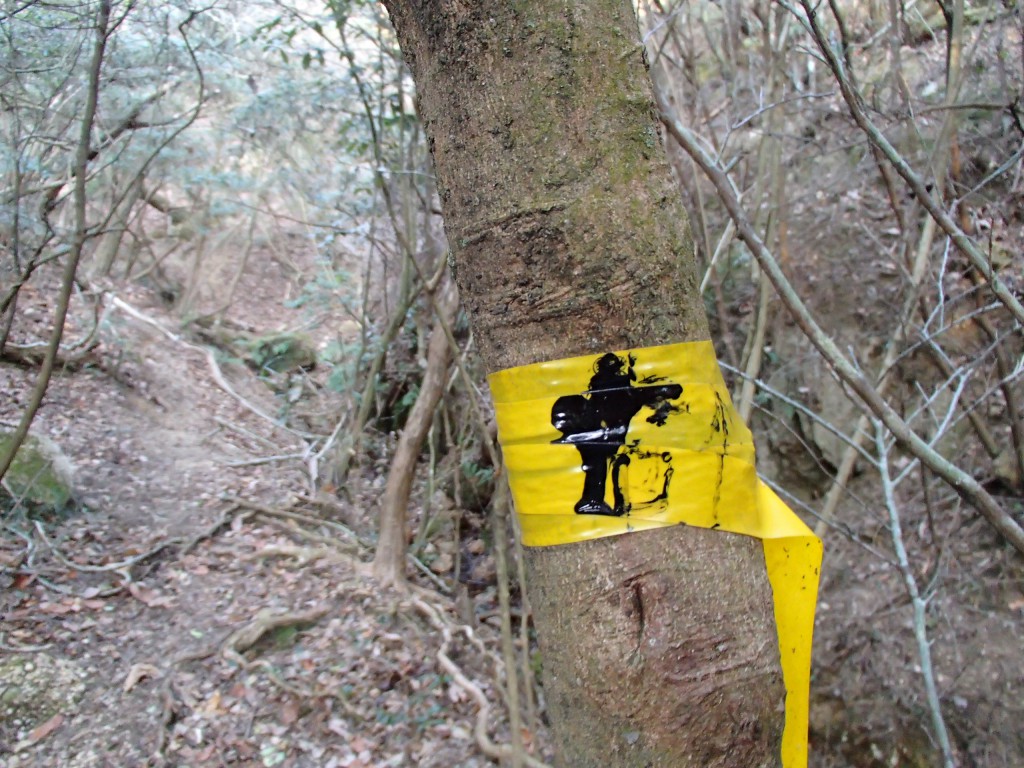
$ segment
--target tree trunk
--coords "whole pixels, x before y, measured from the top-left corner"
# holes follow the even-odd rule
[[[100,238],[93,255],[93,262],[91,271],[93,276],[108,276],[116,259],[133,210],[142,193],[143,178],[141,174],[135,177],[114,210],[109,221],[108,228]]]
[[[389,469],[387,482],[381,504],[379,534],[373,566],[374,575],[384,584],[401,586],[405,581],[405,567],[408,542],[406,527],[407,511],[416,464],[444,389],[450,362],[450,345],[445,329],[453,324],[458,304],[457,292],[449,280],[445,279],[438,292],[438,309],[441,314],[436,318],[427,347],[427,365],[416,401],[411,410],[401,434]]]
[[[708,338],[689,232],[664,152],[633,6],[624,0],[589,0],[457,3],[453,0],[385,1],[417,83],[420,112],[430,143],[458,282],[488,371],[581,355]],[[584,767],[779,766],[784,700],[770,590],[760,541],[719,532],[678,526],[566,545],[528,549],[528,574],[543,660],[545,690],[561,766]]]

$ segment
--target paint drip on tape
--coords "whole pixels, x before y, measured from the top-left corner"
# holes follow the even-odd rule
[[[756,474],[753,437],[732,405],[711,342],[701,341],[620,351],[535,364],[501,371],[489,377],[496,410],[500,440],[524,546],[549,546],[682,524],[751,536],[762,540],[773,600],[784,682],[787,694],[782,756],[783,768],[805,768],[807,761],[808,700],[812,633],[822,551],[821,542]]]

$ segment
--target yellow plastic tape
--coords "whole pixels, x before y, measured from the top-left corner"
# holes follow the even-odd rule
[[[808,700],[812,633],[822,551],[821,542],[756,475],[753,437],[731,403],[711,342],[703,341],[622,351],[546,362],[500,371],[490,377],[502,448],[524,545],[549,546],[679,524],[716,529],[761,538],[772,591],[783,675],[787,693],[782,758],[784,768],[805,768],[807,761]]]

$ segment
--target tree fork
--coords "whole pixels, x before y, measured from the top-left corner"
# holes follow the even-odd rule
[[[458,3],[453,0],[385,1],[418,87],[419,110],[429,139],[460,291],[489,371],[579,355],[709,338],[688,226],[664,152],[646,62],[632,5],[620,0],[590,0]],[[543,658],[546,694],[561,765],[579,768],[778,766],[784,701],[770,590],[759,540],[678,526],[568,545],[527,549],[528,579]]]

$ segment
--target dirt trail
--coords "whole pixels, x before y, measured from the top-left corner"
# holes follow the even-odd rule
[[[302,439],[253,413],[253,407],[273,416],[283,407],[276,395],[241,364],[220,362],[217,370],[248,406],[219,386],[206,352],[173,339],[175,322],[152,295],[142,289],[121,287],[118,298],[168,332],[116,308],[109,316],[94,366],[56,376],[34,428],[55,439],[75,465],[80,510],[64,520],[24,521],[0,531],[3,587],[0,598],[0,763],[11,768],[162,765],[417,766],[486,766],[472,735],[476,707],[468,693],[442,674],[438,659],[442,639],[433,625],[437,620],[456,626],[452,602],[439,593],[422,605],[372,589],[362,565],[371,554],[340,519],[367,525],[367,509],[353,510],[340,501],[297,502],[308,486]],[[450,653],[493,702],[494,630],[486,624],[477,629],[485,646],[456,633]],[[0,421],[16,421],[35,370],[0,364]],[[46,304],[36,293],[37,306],[25,316],[43,324]],[[267,305],[263,317],[277,317],[281,307]]]

